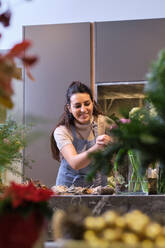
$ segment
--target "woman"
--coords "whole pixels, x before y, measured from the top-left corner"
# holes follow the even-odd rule
[[[69,187],[72,185],[84,187],[101,185],[104,186],[107,184],[106,176],[102,175],[97,176],[93,182],[87,182],[85,179],[86,174],[88,173],[91,167],[90,164],[89,153],[103,149],[111,140],[110,136],[106,135],[105,131],[107,124],[107,117],[103,116],[99,110],[94,100],[90,89],[85,85],[80,82],[76,81],[77,82],[72,82],[67,91],[66,98],[66,103],[64,109],[64,113],[56,127],[51,136],[51,146],[53,157],[61,162],[56,181],[56,185],[64,185]]]

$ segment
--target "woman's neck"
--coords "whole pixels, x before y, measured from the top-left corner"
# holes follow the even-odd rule
[[[74,122],[76,128],[84,129],[88,127],[89,127],[93,120],[93,116],[87,123],[81,123],[76,120]]]

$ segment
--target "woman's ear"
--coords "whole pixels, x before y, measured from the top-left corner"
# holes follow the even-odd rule
[[[71,113],[71,109],[69,104],[66,105],[66,106],[69,112]]]

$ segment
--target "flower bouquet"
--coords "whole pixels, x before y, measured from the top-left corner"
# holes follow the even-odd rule
[[[46,219],[52,216],[52,211],[49,206],[48,201],[53,194],[53,193],[50,189],[40,188],[35,187],[33,183],[23,184],[17,184],[12,182],[10,186],[4,192],[0,199],[0,247],[9,248],[19,248],[17,247],[25,248],[29,248],[36,247],[37,242],[46,224]]]

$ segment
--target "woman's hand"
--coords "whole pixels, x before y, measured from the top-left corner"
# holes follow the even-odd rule
[[[109,136],[105,134],[98,136],[96,140],[96,144],[99,145],[103,145],[103,146],[107,145],[112,141],[110,136]]]
[[[61,153],[62,155],[68,163],[73,169],[78,170],[84,168],[90,163],[89,154],[92,152],[99,151],[97,150],[102,150],[108,143],[112,142],[112,138],[109,136],[105,134],[97,137],[95,145],[94,145],[86,151],[85,151],[81,153],[77,154],[77,152],[73,144],[68,144],[64,146],[61,150]]]
[[[96,138],[96,142],[94,146],[93,147],[93,148],[95,151],[104,149],[104,147],[110,143],[111,141],[112,143],[112,138],[109,136],[105,134],[101,135]]]

